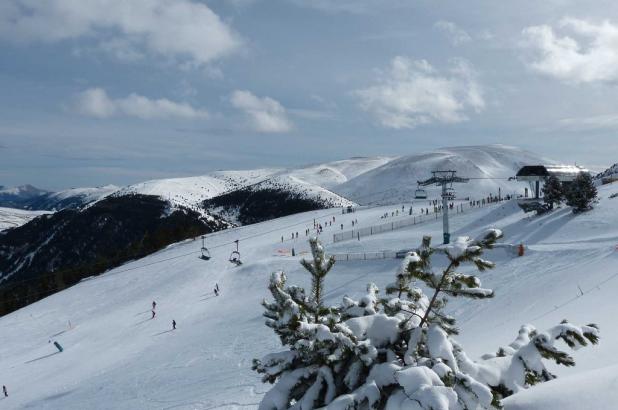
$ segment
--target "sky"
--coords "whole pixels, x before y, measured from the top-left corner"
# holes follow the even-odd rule
[[[207,0],[3,0],[0,4],[0,186],[28,184],[54,190],[77,186],[122,185],[157,178],[206,174],[212,170],[295,166],[360,156],[413,154],[441,147],[498,143],[519,146],[566,163],[575,163],[598,169],[618,162],[618,5],[615,1],[524,0],[508,2],[491,0]]]

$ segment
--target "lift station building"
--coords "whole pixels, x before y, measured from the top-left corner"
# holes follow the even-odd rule
[[[516,177],[517,181],[529,182],[534,199],[538,199],[540,196],[540,184],[551,176],[554,176],[563,183],[571,183],[580,173],[588,173],[590,172],[586,169],[576,165],[525,165],[517,172]]]

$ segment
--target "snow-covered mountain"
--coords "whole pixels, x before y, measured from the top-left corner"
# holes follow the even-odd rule
[[[112,194],[118,196],[134,194],[155,195],[174,204],[197,210],[202,209],[205,201],[237,191],[273,189],[312,200],[328,202],[329,207],[336,204],[344,205],[352,203],[369,204],[406,201],[413,197],[419,180],[425,180],[431,176],[431,171],[441,169],[457,170],[459,176],[474,178],[469,184],[458,184],[454,187],[459,197],[485,197],[490,194],[497,195],[500,188],[503,195],[515,192],[522,195],[525,185],[508,179],[523,165],[556,163],[554,161],[528,151],[504,145],[488,145],[444,148],[430,152],[396,157],[362,157],[292,168],[271,168],[229,171],[218,171],[199,176],[152,180],[134,184],[121,188],[112,185],[95,188],[81,188],[52,193],[35,191],[20,208],[53,210],[78,207],[98,200]],[[427,187],[426,190],[431,198],[439,198],[438,187]],[[7,206],[2,201],[2,191],[0,191],[0,206]],[[21,196],[30,191],[24,188]]]
[[[352,220],[357,220],[359,229],[384,223],[382,216],[400,206],[360,208],[356,213],[343,215],[338,209],[313,211],[206,235],[206,242],[213,258],[207,262],[198,258],[201,241],[183,241],[145,258],[131,262],[0,318],[0,383],[7,385],[9,397],[0,399],[2,407],[14,409],[197,409],[255,409],[270,385],[263,384],[251,368],[253,358],[281,350],[280,341],[264,323],[260,301],[269,297],[267,286],[271,271],[285,270],[289,283],[307,287],[311,279],[298,262],[309,250],[302,230],[313,227],[312,220],[325,221],[335,216],[337,223],[326,227],[322,237],[327,253],[354,254],[418,246],[424,234],[441,237],[440,219],[355,240],[332,243],[332,234],[338,232],[340,223],[350,230]],[[575,215],[566,207],[537,217],[524,214],[512,201],[454,214],[451,223],[453,235],[476,235],[488,227],[502,228],[506,244],[524,244],[527,250],[522,258],[499,246],[485,256],[497,263],[496,268],[479,274],[484,286],[496,291],[492,300],[452,300],[448,310],[457,318],[460,334],[455,338],[473,359],[513,342],[521,325],[527,322],[542,330],[566,318],[578,324],[597,323],[601,330],[601,344],[573,352],[577,366],[551,368],[559,378],[505,399],[505,409],[559,410],[614,409],[616,398],[618,328],[615,324],[618,286],[617,266],[618,214],[617,183],[599,187],[600,200],[592,211]],[[325,281],[327,303],[337,303],[346,295],[356,298],[365,294],[366,282],[375,282],[381,290],[392,281],[401,260],[388,259],[337,262]],[[227,261],[237,239],[243,264],[238,267]],[[292,231],[301,231],[301,239],[280,241]],[[58,341],[65,349],[60,354],[49,340]],[[157,302],[156,317],[151,319],[152,300]],[[216,283],[222,291],[218,297],[211,291]],[[172,332],[171,321],[175,320],[178,328]]]
[[[13,208],[8,208],[0,207],[0,231],[10,228],[18,227],[41,215],[48,214],[48,211],[31,211]]]
[[[431,170],[455,170],[458,176],[471,178],[470,183],[454,184],[456,195],[460,198],[466,197],[477,198],[486,197],[490,194],[497,195],[500,188],[502,196],[509,194],[522,194],[527,185],[510,180],[523,165],[542,164],[551,164],[556,162],[533,153],[514,147],[502,145],[488,145],[484,146],[469,146],[445,148],[426,153],[403,156],[389,161],[383,165],[360,175],[331,189],[349,199],[362,204],[375,203],[404,202],[414,197],[418,181],[426,180],[431,177]],[[440,198],[440,188],[433,186],[424,188],[430,198]]]
[[[249,185],[262,181],[279,171],[279,169],[258,169],[243,171],[218,171],[201,176],[152,180],[127,186],[117,191],[114,196],[119,196],[136,193],[146,195],[156,195],[175,204],[192,208],[199,207],[203,201],[240,188]]]
[[[60,191],[54,192],[47,191],[36,188],[30,185],[25,185],[19,187],[0,189],[0,206],[23,209],[34,210],[45,210],[52,211],[64,209],[74,209],[99,200],[118,190],[117,186],[111,185],[89,188],[72,188]]]
[[[52,193],[48,193],[30,201],[29,208],[34,209],[56,210],[67,209],[73,209],[78,208],[84,205],[91,204],[104,198],[117,191],[119,187],[112,185],[89,188],[72,188]]]
[[[21,185],[23,186],[9,187],[0,186],[0,206],[14,208],[18,208],[22,209],[27,206],[30,201],[49,193],[49,191],[42,190],[31,185]]]
[[[618,180],[618,163],[616,163],[604,171],[594,176],[595,181],[596,180],[601,181],[601,183],[613,181]]]

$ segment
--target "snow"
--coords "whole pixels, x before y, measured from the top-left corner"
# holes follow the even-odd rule
[[[536,164],[554,164],[554,161],[515,147],[500,145],[449,147],[426,153],[399,157],[332,189],[346,198],[363,204],[404,202],[414,196],[418,181],[430,178],[429,170],[456,170],[459,177],[474,178],[471,183],[458,183],[453,186],[458,198],[469,197],[479,199],[490,194],[497,195],[499,187],[503,196],[512,193],[523,195],[527,184],[507,179],[514,176],[523,165]],[[439,198],[441,188],[433,186],[424,187],[430,198]]]
[[[0,207],[0,232],[6,229],[20,226],[39,216],[52,213],[47,211],[33,211],[10,208]]]
[[[341,222],[347,227],[357,218],[359,228],[380,223],[380,216],[398,206],[362,207],[356,213],[343,215],[340,209],[320,210],[224,231],[205,236],[213,258],[207,263],[198,258],[201,241],[187,240],[142,259],[134,261],[0,318],[0,383],[8,386],[9,398],[0,398],[0,407],[14,409],[92,409],[96,408],[133,409],[255,409],[269,388],[251,368],[252,359],[282,350],[278,338],[265,326],[260,301],[269,297],[267,286],[271,272],[284,270],[290,284],[309,286],[310,277],[298,262],[310,249],[305,237],[281,243],[281,236],[290,237],[289,232],[312,228],[314,218],[321,222],[336,216],[336,223],[321,235],[327,253],[409,249],[418,246],[425,233],[441,239],[442,219],[373,236],[332,244],[330,239]],[[526,244],[526,255],[518,258],[502,246],[488,252],[484,257],[497,263],[495,269],[479,273],[483,286],[495,290],[494,298],[485,300],[452,300],[446,310],[457,318],[461,334],[454,338],[474,360],[513,341],[523,323],[530,323],[540,330],[550,328],[566,318],[577,324],[597,323],[600,328],[600,344],[573,352],[577,366],[550,368],[560,378],[514,395],[506,401],[506,409],[555,409],[612,408],[616,400],[618,328],[615,324],[618,287],[618,200],[608,198],[618,192],[618,183],[599,187],[600,201],[592,211],[574,215],[565,207],[539,217],[523,214],[512,201],[462,213],[451,220],[453,236],[477,237],[489,228],[500,228],[504,232],[503,244]],[[335,304],[346,295],[359,299],[365,296],[367,282],[374,282],[382,289],[393,281],[401,260],[338,262],[326,278],[326,302]],[[239,239],[243,263],[239,268],[227,261],[235,239]],[[150,320],[151,301],[157,300],[157,318]],[[48,340],[56,340],[66,349],[60,354]],[[218,297],[211,291],[217,282],[222,292]],[[179,324],[177,330],[171,331],[172,318]],[[297,257],[290,256],[294,246]]]
[[[207,175],[191,177],[152,180],[127,186],[119,190],[115,195],[124,195],[133,193],[160,196],[174,204],[193,208],[199,206],[203,201],[241,187],[259,183],[279,171],[278,169],[258,169],[243,171],[217,171]]]
[[[613,365],[584,372],[568,377],[556,379],[515,395],[504,400],[505,410],[540,410],[551,409],[570,410],[593,409],[610,409],[615,408],[618,401],[618,365]]]
[[[90,203],[98,201],[111,194],[118,191],[119,187],[111,184],[105,186],[90,188],[73,188],[60,191],[49,194],[48,198],[51,200],[56,200],[61,201],[70,198],[77,197],[81,199],[83,203]]]

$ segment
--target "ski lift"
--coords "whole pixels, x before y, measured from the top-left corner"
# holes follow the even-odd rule
[[[425,190],[419,187],[416,191],[415,189],[415,199],[425,199],[427,198],[427,194]]]
[[[446,199],[449,200],[454,200],[456,197],[454,189],[452,187],[446,189]]]
[[[236,264],[237,266],[242,264],[241,260],[240,259],[240,254],[238,249],[239,245],[239,240],[235,240],[236,248],[230,255],[229,261],[232,263]]]
[[[204,244],[205,239],[203,235],[201,238],[202,239],[202,243],[200,259],[207,261],[211,259],[211,256],[209,251],[207,247],[205,247],[205,242]]]

